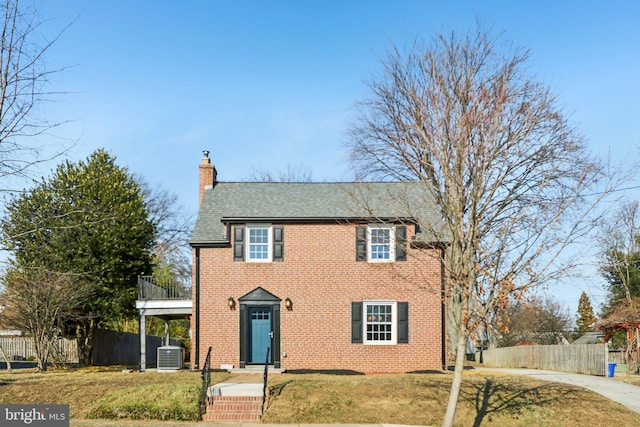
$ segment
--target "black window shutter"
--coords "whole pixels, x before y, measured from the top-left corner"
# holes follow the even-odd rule
[[[273,261],[283,261],[284,257],[283,251],[284,247],[283,232],[283,226],[273,226]]]
[[[396,261],[406,261],[406,250],[407,246],[406,233],[406,226],[397,226],[395,230],[395,255]]]
[[[234,251],[234,261],[244,261],[244,226],[240,225],[236,225],[234,228],[233,249]]]
[[[398,332],[397,340],[398,344],[408,343],[408,302],[397,302],[397,307],[398,323],[397,321],[398,329],[397,334]]]
[[[363,331],[362,316],[363,306],[363,302],[352,302],[352,334],[351,343],[362,343],[363,339],[362,335]]]
[[[356,226],[356,261],[367,261],[367,230],[366,226]]]

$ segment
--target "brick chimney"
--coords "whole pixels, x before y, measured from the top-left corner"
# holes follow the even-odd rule
[[[199,205],[201,205],[203,200],[206,189],[211,189],[216,182],[217,172],[209,157],[209,151],[205,150],[203,153],[203,158],[201,163],[199,166]]]

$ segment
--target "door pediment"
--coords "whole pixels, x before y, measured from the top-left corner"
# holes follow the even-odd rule
[[[267,291],[261,287],[258,287],[238,299],[240,303],[270,303],[280,303],[281,299]]]

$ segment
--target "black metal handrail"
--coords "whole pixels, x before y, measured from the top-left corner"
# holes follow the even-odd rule
[[[152,276],[138,276],[138,282],[139,300],[150,300],[167,299],[171,300],[184,299],[190,300],[192,297],[190,283],[182,282],[173,279],[167,280],[162,280]]]
[[[200,409],[200,416],[204,415],[206,411],[207,401],[207,393],[210,386],[210,380],[211,382],[210,373],[210,361],[211,357],[212,347],[209,347],[205,362],[201,372],[202,384],[201,396]]]
[[[270,347],[268,347],[267,350],[264,369],[263,380],[263,391],[262,410],[262,414],[264,414],[264,409],[266,401],[266,394],[268,378],[268,371],[269,361]]]

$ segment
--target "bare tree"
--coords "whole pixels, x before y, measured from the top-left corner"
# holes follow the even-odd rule
[[[455,366],[450,395],[443,425],[452,427],[463,375],[466,343],[470,334],[488,315],[503,309],[511,298],[519,299],[531,288],[558,278],[572,265],[571,260],[560,256],[562,250],[585,234],[593,226],[586,221],[597,198],[584,196],[595,192],[595,184],[603,175],[602,168],[588,153],[582,138],[568,122],[556,98],[550,89],[527,72],[528,52],[502,42],[500,37],[479,28],[461,37],[455,34],[437,36],[429,46],[416,42],[406,52],[394,47],[383,62],[383,73],[368,83],[373,96],[361,104],[361,114],[352,129],[349,146],[359,179],[409,180],[424,183],[442,219],[442,224],[419,224],[422,229],[429,230],[447,245],[445,264],[447,281],[444,296],[447,300],[449,321],[454,337]]]
[[[0,6],[1,29],[0,38],[0,178],[4,179],[0,186],[0,190],[9,190],[5,178],[24,175],[29,167],[37,163],[49,160],[59,154],[60,150],[53,153],[46,153],[34,142],[34,138],[61,124],[38,116],[37,106],[50,99],[54,94],[48,87],[50,77],[62,70],[46,68],[45,55],[63,32],[59,32],[51,41],[43,41],[40,36],[41,22],[35,9],[28,7],[22,7],[18,0],[4,0]]]
[[[252,170],[249,180],[256,182],[313,182],[312,173],[310,169],[302,167],[296,168],[288,164],[286,170],[281,171],[276,175],[269,171],[265,170],[257,171],[259,170]]]
[[[525,341],[543,345],[567,344],[572,334],[572,320],[567,310],[551,297],[532,296],[526,300],[513,301],[508,305],[500,317],[499,328],[499,334],[496,344],[500,347],[512,346]]]
[[[153,249],[154,262],[158,273],[163,270],[162,275],[166,277],[169,275],[175,279],[190,280],[191,274],[191,252],[188,245],[193,224],[193,218],[184,214],[185,209],[179,205],[177,196],[162,188],[149,185],[142,177],[136,177],[145,201],[151,222],[156,227],[157,233]]]
[[[4,326],[16,328],[32,336],[34,340],[34,348],[39,369],[43,371],[47,369],[49,358],[53,354],[66,322],[77,320],[83,316],[81,307],[89,296],[85,288],[81,286],[77,276],[40,269],[12,270],[4,276],[3,309],[2,321]]]

